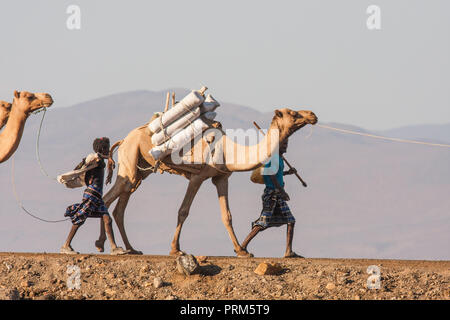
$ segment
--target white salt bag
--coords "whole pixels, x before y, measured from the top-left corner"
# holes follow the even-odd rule
[[[163,158],[174,150],[178,150],[188,143],[197,136],[201,134],[205,130],[209,127],[201,118],[197,118],[193,123],[183,130],[182,130],[176,134],[170,139],[163,144],[152,148],[149,152],[156,161]]]
[[[76,188],[80,187],[85,186],[85,174],[90,170],[97,167],[98,165],[99,156],[95,153],[91,153],[85,158],[85,162],[83,166],[79,169],[70,171],[57,176],[57,181],[64,185],[68,188]]]
[[[151,141],[154,146],[157,146],[165,142],[171,138],[176,132],[184,128],[195,121],[200,115],[200,108],[195,108],[193,111],[189,112],[171,124],[167,127],[152,135]]]
[[[148,126],[149,130],[153,133],[157,133],[158,132],[175,121],[183,115],[194,109],[204,102],[205,98],[200,91],[192,91],[168,111],[164,112],[162,116],[157,118],[151,122]]]

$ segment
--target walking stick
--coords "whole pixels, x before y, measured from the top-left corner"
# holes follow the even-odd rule
[[[307,187],[307,185],[306,183],[300,176],[296,171],[295,174],[297,178],[298,178],[304,187]],[[290,169],[294,169],[284,156],[285,155],[281,155],[281,156],[284,161],[288,166]],[[265,135],[264,131],[260,128],[258,124],[254,121],[253,123],[258,130],[264,135]]]

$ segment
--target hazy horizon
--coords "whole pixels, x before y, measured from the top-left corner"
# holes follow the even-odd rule
[[[1,1],[0,29],[9,31],[0,33],[3,49],[0,54],[0,99],[11,100],[15,89],[51,93],[55,100],[54,108],[69,106],[103,96],[133,90],[148,90],[157,91],[172,87],[195,89],[204,84],[213,89],[218,100],[249,106],[264,112],[283,106],[295,106],[316,111],[321,121],[345,123],[373,130],[381,130],[419,124],[441,124],[450,122],[450,36],[449,1],[426,1],[347,0],[343,1],[244,1],[213,2],[204,0],[159,2],[97,0],[58,1],[46,0],[32,1]],[[365,24],[368,18],[367,7],[376,4],[381,10],[381,30],[369,30]],[[81,14],[80,30],[69,30],[67,7],[78,4]]]

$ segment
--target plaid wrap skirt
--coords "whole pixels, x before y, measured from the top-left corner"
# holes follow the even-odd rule
[[[265,229],[271,227],[278,227],[282,225],[291,223],[295,223],[295,219],[290,210],[285,200],[281,199],[281,194],[280,192],[270,188],[265,188],[262,198],[263,208],[260,217],[256,221],[252,222],[252,228],[257,225]]]
[[[108,210],[103,201],[102,196],[102,190],[96,185],[89,185],[85,190],[83,194],[83,199],[81,203],[74,204],[68,207],[67,207],[64,217],[70,217],[72,224],[81,226],[85,221],[89,217],[99,218],[105,215],[109,215]]]

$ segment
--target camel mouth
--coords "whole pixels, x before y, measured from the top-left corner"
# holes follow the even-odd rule
[[[316,117],[312,118],[314,119],[309,120],[309,124],[313,125],[317,124],[318,120],[318,118]]]

